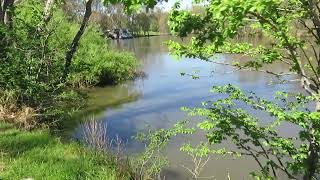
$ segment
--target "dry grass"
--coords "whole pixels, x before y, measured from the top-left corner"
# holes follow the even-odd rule
[[[88,119],[80,126],[83,128],[83,139],[84,143],[93,148],[106,152],[110,150],[111,146],[111,141],[107,136],[107,126],[106,126],[100,122],[96,121],[93,116]]]
[[[103,122],[95,120],[95,117],[91,117],[80,126],[83,128],[83,140],[85,144],[94,149],[97,151],[102,152],[114,162],[117,164],[117,168],[118,176],[119,179],[123,179],[125,177],[134,177],[134,172],[132,167],[131,166],[129,158],[124,154],[125,146],[125,144],[123,140],[117,136],[113,139],[108,138],[107,131],[107,125]]]
[[[4,171],[5,171],[5,164],[4,163],[0,161],[0,173]]]
[[[36,122],[35,118],[36,112],[33,108],[27,107],[23,107],[19,109],[14,106],[15,105],[6,106],[0,105],[0,121],[5,122],[11,123],[16,125],[20,128],[26,129],[28,130],[32,129],[36,126]]]
[[[0,172],[3,172],[5,169],[4,163],[0,162]]]
[[[19,127],[19,128],[23,128],[28,130],[33,129],[36,125],[36,121],[35,117],[36,113],[36,110],[30,107],[24,106],[18,106],[19,93],[14,91],[0,89],[0,122],[6,122],[11,123]]]

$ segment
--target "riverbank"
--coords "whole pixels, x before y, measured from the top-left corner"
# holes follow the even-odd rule
[[[167,36],[172,34],[170,33],[163,33],[151,31],[145,33],[143,32],[142,32],[134,34],[134,36],[135,38],[144,37],[160,36]]]
[[[119,172],[119,166],[114,157],[107,156],[106,154],[92,150],[77,142],[63,143],[59,138],[51,136],[48,130],[36,130],[31,132],[18,129],[12,125],[4,123],[0,123],[0,179],[12,179],[10,180],[27,178],[38,179],[100,179],[112,180],[115,179],[130,179],[124,174]]]

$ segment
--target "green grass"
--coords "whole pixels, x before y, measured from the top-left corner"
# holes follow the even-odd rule
[[[71,180],[75,179],[79,180],[84,179],[103,179],[110,180],[117,179],[117,164],[113,160],[100,153],[92,151],[80,144],[74,142],[72,143],[62,143],[59,138],[53,137],[46,130],[39,130],[31,132],[22,131],[15,128],[11,125],[0,123],[0,180],[19,180],[25,178],[32,178],[36,180],[62,180],[66,179]]]

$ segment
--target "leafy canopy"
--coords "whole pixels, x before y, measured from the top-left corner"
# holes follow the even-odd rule
[[[297,74],[301,77],[301,82],[307,92],[318,97],[320,81],[319,53],[317,49],[320,43],[320,37],[319,2],[312,0],[292,0],[288,1],[282,0],[213,0],[209,1],[196,1],[196,3],[202,3],[205,8],[205,14],[197,14],[184,10],[179,9],[179,2],[171,12],[169,25],[173,33],[181,37],[185,37],[190,34],[194,34],[187,46],[172,41],[168,43],[174,55],[199,58],[209,61],[213,61],[212,58],[217,53],[238,53],[246,55],[251,58],[249,62],[240,62],[238,61],[228,64],[244,70],[256,70],[261,71],[275,75],[279,77],[284,75]],[[238,42],[233,39],[249,32],[255,32],[261,34],[268,43],[255,45],[251,42],[247,40]],[[276,62],[286,64],[291,73],[285,72],[280,73],[261,69],[264,65]]]

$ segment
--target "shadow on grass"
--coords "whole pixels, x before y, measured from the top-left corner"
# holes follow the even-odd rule
[[[32,132],[19,131],[15,129],[12,127],[6,126],[5,131],[1,131],[4,129],[1,129],[0,136],[0,150],[4,153],[11,157],[15,157],[27,151],[29,151],[35,148],[40,147],[44,147],[48,145],[50,141],[50,139],[48,133],[44,133],[39,131],[30,133]]]
[[[0,132],[0,161],[4,166],[4,170],[0,174],[0,179],[21,179],[29,177],[36,179],[93,179],[115,179],[117,167],[113,160],[101,153],[93,151],[78,143],[62,143],[58,138],[50,136],[49,131],[37,131],[29,132],[20,130],[13,128],[6,128],[7,130],[3,132]]]

